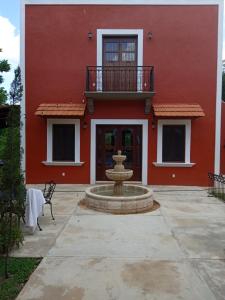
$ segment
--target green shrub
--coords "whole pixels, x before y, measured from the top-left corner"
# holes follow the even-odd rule
[[[4,144],[0,150],[2,154],[1,160],[5,163],[1,169],[0,192],[1,190],[0,201],[0,252],[5,253],[5,277],[9,278],[8,267],[9,251],[15,246],[19,246],[23,239],[22,232],[20,226],[20,218],[24,216],[24,211],[25,191],[24,180],[21,168],[21,161],[22,153],[20,145],[20,112],[18,104],[20,104],[22,97],[23,88],[22,88],[20,67],[15,70],[15,77],[11,85],[9,94],[10,98],[10,108],[7,121],[8,127],[3,138]]]
[[[5,254],[7,249],[6,250],[6,245],[8,245],[10,251],[11,250],[16,246],[17,248],[23,241],[23,235],[21,231],[19,222],[18,221],[18,216],[14,214],[12,215],[11,226],[11,231],[9,227],[10,225],[10,218],[9,213],[6,213],[1,217],[0,222],[0,254]]]

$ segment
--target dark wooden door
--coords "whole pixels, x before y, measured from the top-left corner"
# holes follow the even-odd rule
[[[121,150],[123,155],[124,153],[127,157],[127,158],[124,164],[126,169],[132,169],[134,172],[134,176],[129,180],[136,181],[141,181],[142,179],[141,175],[142,171],[142,125],[98,125],[96,129],[96,181],[108,180],[105,175],[105,170],[109,169],[114,167],[114,163],[112,159],[112,155],[116,154],[118,150]]]
[[[104,37],[103,40],[103,91],[137,91],[137,37]]]

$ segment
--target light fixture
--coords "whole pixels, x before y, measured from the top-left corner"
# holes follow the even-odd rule
[[[87,120],[86,122],[84,119],[82,126],[83,129],[86,129],[88,126]]]
[[[147,37],[150,41],[152,38],[152,32],[148,32],[147,35]]]
[[[154,118],[152,121],[152,129],[155,129],[155,124],[156,126]]]
[[[92,39],[93,38],[93,34],[90,30],[88,33],[88,39]]]

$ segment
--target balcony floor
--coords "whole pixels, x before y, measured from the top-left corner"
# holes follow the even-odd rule
[[[92,91],[94,92],[89,91],[85,91],[85,96],[94,100],[143,100],[148,99],[154,96],[155,92],[143,91],[99,91]]]

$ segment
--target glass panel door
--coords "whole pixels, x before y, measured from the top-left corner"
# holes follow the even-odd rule
[[[108,180],[105,175],[105,170],[114,167],[114,163],[112,159],[112,155],[116,154],[118,150],[121,150],[123,155],[124,153],[127,157],[125,163],[124,161],[125,168],[134,170],[134,174],[131,180],[134,181],[141,181],[142,161],[142,126],[138,125],[98,125],[96,129],[96,181]]]
[[[137,37],[133,36],[134,37],[117,37],[104,37],[103,42],[103,91],[137,91]]]

